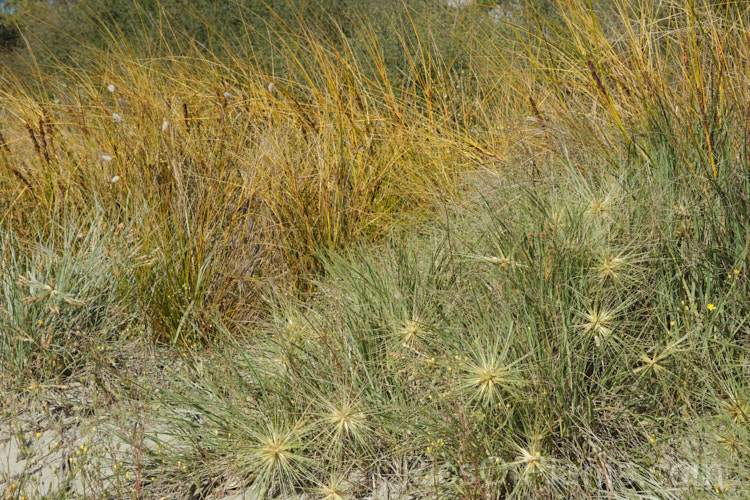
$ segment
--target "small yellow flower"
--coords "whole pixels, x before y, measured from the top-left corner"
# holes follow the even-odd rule
[[[713,311],[716,307],[713,303],[711,303],[707,305],[707,307],[709,311]]]

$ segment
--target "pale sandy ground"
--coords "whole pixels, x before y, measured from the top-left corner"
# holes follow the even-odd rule
[[[91,498],[96,499],[140,498],[166,499],[171,498],[233,500],[257,498],[249,490],[240,488],[240,483],[231,481],[202,496],[197,491],[178,493],[170,486],[147,489],[139,494],[136,483],[146,484],[152,479],[138,474],[136,451],[127,436],[139,425],[125,404],[104,405],[99,410],[91,406],[92,393],[75,383],[63,390],[49,390],[44,397],[20,398],[6,392],[0,399],[0,486],[0,498],[36,500],[41,499]],[[356,498],[375,500],[418,498],[407,492],[406,484],[395,477],[377,482],[368,495]],[[320,498],[320,495],[301,494],[286,498],[303,499]],[[149,435],[156,435],[159,440],[168,441],[168,436],[150,429]],[[147,441],[144,445],[153,446],[155,442]]]
[[[131,446],[109,432],[101,421],[68,417],[52,422],[43,417],[21,419],[13,427],[3,424],[0,430],[0,492],[5,497],[31,500],[45,498],[138,498],[134,487],[136,474],[131,467],[124,466],[128,457],[133,451]],[[383,482],[369,495],[361,498],[376,500],[416,498],[395,482]],[[257,498],[252,492],[228,484],[207,495],[205,499],[236,500]],[[139,498],[202,498],[199,494],[159,494],[152,492]],[[301,494],[293,498],[300,500],[321,497]],[[118,463],[122,468],[118,474],[116,469]]]
[[[161,351],[141,339],[109,350],[104,345],[99,362],[90,362],[60,385],[29,386],[15,380],[13,374],[0,374],[0,499],[117,499],[121,498],[168,499],[172,498],[229,500],[257,498],[235,478],[199,492],[184,485],[166,484],[139,471],[139,449],[154,449],[157,439],[163,444],[170,444],[170,429],[156,422],[148,407],[158,386],[179,390],[174,384],[176,374],[187,373],[185,362],[170,351]],[[406,492],[415,488],[408,472],[379,479],[360,488],[355,498],[374,500],[421,498]],[[322,497],[303,492],[288,499],[302,500]],[[148,437],[140,442],[133,437],[140,434]],[[138,483],[144,490],[139,492]]]
[[[27,412],[15,417],[12,422],[5,421],[0,427],[0,491],[13,498],[90,498],[200,498],[200,495],[186,493],[178,496],[174,493],[163,495],[154,492],[138,495],[135,483],[140,479],[133,463],[134,448],[125,440],[117,435],[120,430],[103,416],[84,418],[73,416],[66,417]],[[220,492],[216,492],[205,497],[226,500],[253,498],[250,494],[228,485]],[[140,478],[141,481],[148,482],[150,478]]]
[[[96,414],[88,409],[85,392],[79,384],[73,384],[64,391],[49,390],[47,397],[21,400],[20,396],[7,395],[0,419],[0,491],[13,494],[17,498],[24,498],[24,494],[30,499],[49,497],[57,498],[66,491],[69,498],[103,498],[107,489],[114,492],[127,487],[127,480],[116,473],[116,464],[128,462],[129,446],[112,432],[115,427],[106,414]]]
[[[94,419],[88,420],[72,417],[51,421],[41,416],[17,419],[16,425],[10,426],[4,422],[0,429],[0,493],[4,497],[31,500],[45,498],[90,498],[94,499],[139,498],[134,487],[136,474],[131,467],[125,465],[133,450],[131,446],[108,431],[106,423]],[[257,498],[252,492],[233,486],[231,483],[203,497],[195,493],[174,494],[160,494],[153,492],[141,495],[140,498],[202,498],[220,500],[236,500]],[[376,500],[417,498],[396,482],[381,482],[371,494],[361,498]],[[301,494],[293,498],[300,500],[316,498],[321,496]],[[115,470],[120,463],[121,471]]]

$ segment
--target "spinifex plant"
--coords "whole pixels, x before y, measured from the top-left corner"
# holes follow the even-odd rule
[[[427,498],[680,498],[747,497],[750,451],[747,428],[749,170],[747,113],[748,13],[743,6],[688,1],[603,3],[559,0],[549,12],[530,2],[513,9],[476,5],[453,11],[456,56],[432,45],[440,25],[414,15],[410,33],[400,33],[405,69],[396,86],[371,26],[363,24],[362,37],[305,24],[267,35],[278,67],[228,50],[220,56],[198,46],[157,59],[119,45],[96,53],[93,64],[42,80],[46,95],[6,76],[2,83],[0,176],[4,214],[3,323],[26,333],[0,337],[6,371],[30,371],[49,352],[82,366],[73,329],[122,333],[115,318],[124,317],[178,360],[141,360],[156,376],[121,379],[147,427],[131,434],[139,451],[132,467],[155,479],[136,483],[143,494],[211,495],[242,489],[257,497],[316,493],[327,498],[377,496],[381,490]],[[38,323],[44,313],[56,320],[53,339]]]

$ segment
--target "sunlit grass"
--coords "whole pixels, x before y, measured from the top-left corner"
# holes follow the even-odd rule
[[[142,466],[158,480],[143,487],[182,495],[242,487],[256,496],[309,493],[332,499],[368,496],[392,487],[421,498],[709,498],[717,494],[742,498],[750,486],[748,414],[748,174],[747,11],[707,2],[615,2],[607,11],[583,1],[559,1],[554,16],[527,6],[498,24],[475,5],[454,12],[463,45],[454,62],[431,44],[440,26],[401,35],[407,72],[396,86],[366,19],[356,41],[339,32],[336,44],[308,29],[268,36],[282,56],[283,73],[228,51],[220,56],[198,47],[157,60],[127,49],[92,51],[91,64],[46,77],[35,88],[7,74],[0,80],[2,299],[0,369],[6,386],[42,397],[51,384],[66,384],[97,362],[126,385],[133,403],[149,407]],[[134,382],[98,351],[103,342],[112,350],[136,334],[182,357],[158,380]]]

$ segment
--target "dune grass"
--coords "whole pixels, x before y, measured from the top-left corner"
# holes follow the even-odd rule
[[[748,351],[748,215],[750,211],[747,13],[741,5],[692,1],[621,1],[610,5],[558,0],[554,15],[535,11],[532,3],[501,15],[478,6],[455,11],[465,67],[445,57],[431,40],[443,27],[402,36],[408,71],[399,86],[392,83],[376,40],[365,21],[355,50],[343,33],[335,45],[304,28],[274,39],[284,57],[284,75],[231,52],[220,57],[194,46],[189,53],[153,59],[118,45],[91,54],[91,65],[41,77],[32,87],[8,74],[0,75],[0,172],[3,234],[1,372],[8,391],[73,381],[102,355],[138,336],[183,358],[159,377],[126,382],[137,390],[119,404],[135,404],[146,423],[131,484],[136,497],[162,494],[205,495],[243,488],[257,497],[306,495],[326,499],[411,494],[423,498],[744,498],[750,491]],[[105,385],[117,384],[117,370],[107,369]]]
[[[454,145],[435,131],[440,128],[431,103],[403,94],[395,95],[386,78],[377,82],[364,75],[349,53],[333,51],[308,34],[286,50],[294,78],[269,74],[248,60],[219,61],[197,51],[192,57],[144,60],[131,53],[102,54],[93,71],[79,70],[51,82],[41,82],[45,98],[10,80],[3,90],[7,128],[3,157],[10,195],[5,198],[6,219],[23,216],[29,227],[42,226],[93,204],[107,207],[106,220],[134,226],[129,238],[135,253],[128,284],[136,288],[136,300],[145,300],[159,337],[176,342],[184,335],[194,337],[196,316],[216,310],[232,319],[249,320],[262,304],[262,288],[272,286],[303,287],[302,275],[321,270],[317,253],[338,248],[361,237],[378,239],[407,214],[420,213],[434,192],[449,194],[460,189],[459,173],[467,167],[454,160]],[[375,46],[368,67],[383,70]]]

